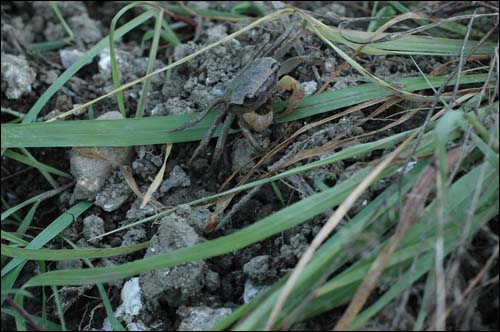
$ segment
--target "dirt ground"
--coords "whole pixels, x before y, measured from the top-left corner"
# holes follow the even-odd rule
[[[29,150],[40,161],[74,175],[77,181],[92,172],[99,190],[76,186],[43,203],[43,214],[35,218],[37,226],[43,227],[76,201],[89,198],[96,204],[63,233],[81,248],[127,246],[151,240],[149,249],[132,255],[95,260],[95,266],[111,266],[155,254],[168,252],[235,232],[295,201],[332,185],[357,169],[357,165],[369,161],[366,156],[351,159],[326,168],[287,178],[277,184],[283,196],[283,203],[270,185],[260,186],[249,194],[240,194],[219,218],[223,225],[210,233],[203,232],[213,208],[205,206],[192,207],[184,205],[174,213],[153,223],[146,223],[101,239],[91,238],[157,213],[153,205],[140,209],[141,200],[132,192],[119,169],[103,166],[101,177],[94,173],[103,165],[90,164],[67,148],[41,148]],[[145,273],[127,283],[121,281],[106,287],[114,308],[120,305],[122,287],[130,287],[132,293],[140,284],[143,294],[143,312],[139,319],[122,306],[122,320],[132,330],[193,330],[226,316],[291,270],[332,211],[328,211],[302,225],[236,252],[207,260]],[[64,37],[65,32],[46,2],[2,2],[2,107],[25,114],[39,97],[70,64],[108,34],[112,17],[125,5],[121,2],[75,2],[58,2],[62,14],[75,32],[75,42],[63,48],[42,53],[36,58],[26,50],[28,44]],[[151,80],[151,91],[145,111],[147,117],[202,112],[216,98],[223,94],[226,82],[232,79],[249,60],[249,56],[266,35],[275,40],[284,31],[281,23],[275,21],[216,48],[171,71],[169,80],[159,74]],[[256,164],[250,159],[258,153],[241,133],[229,136],[219,168],[211,168],[211,158],[215,145],[215,139],[190,166],[187,162],[200,142],[175,144],[166,165],[166,178],[152,197],[164,207],[172,207],[219,192],[221,185],[235,172],[227,188],[234,186]],[[45,120],[113,90],[109,64],[109,53],[103,52],[74,76],[46,105],[38,120]],[[154,68],[160,68],[240,29],[251,21],[245,20],[235,23],[198,18],[196,28],[177,22],[172,25],[182,42],[179,46],[162,45]],[[321,146],[330,139],[355,137],[381,124],[374,121],[359,125],[364,112],[358,111],[332,123],[327,123],[301,135],[262,169],[269,171],[278,167],[283,160],[299,151]],[[63,287],[60,292],[68,329],[106,329],[105,313],[95,287]],[[2,196],[13,206],[40,193],[52,189],[38,171],[2,157]],[[128,163],[139,189],[144,193],[162,166],[164,152],[160,145],[103,149],[103,153],[122,163]],[[306,94],[313,94],[343,61],[311,33],[305,32],[300,38],[305,54],[323,59],[324,66],[301,65],[292,74],[304,87]],[[145,76],[148,50],[140,47],[142,35],[146,29],[141,27],[116,43],[122,83]],[[389,81],[403,77],[420,76],[410,57],[361,55],[359,60],[367,70]],[[461,325],[463,329],[498,330],[498,286],[494,295],[478,300],[467,324]],[[361,3],[321,2],[297,2],[297,6],[322,14],[331,12],[348,17],[369,16]],[[307,123],[328,116],[320,115],[313,118],[273,125],[255,136],[260,146],[267,147],[280,141]],[[368,329],[404,329],[412,324],[418,308],[409,301],[398,323],[392,321],[394,307],[389,306],[369,324]],[[295,326],[294,330],[325,330],[333,327],[341,312],[328,312]],[[365,83],[364,77],[348,68],[328,89],[334,90]],[[118,110],[115,98],[107,98],[93,106],[94,117],[109,118]],[[443,58],[415,56],[423,72],[430,72],[447,60]],[[141,85],[136,85],[124,93],[126,108],[134,111],[139,100]],[[188,3],[187,5],[228,11],[235,3],[211,2]],[[53,263],[50,269],[83,268],[81,260]],[[41,301],[36,297],[24,307],[29,313],[40,314]],[[399,132],[419,125],[424,118],[418,117],[392,130]],[[35,263],[28,263],[19,282],[28,280],[36,269]],[[14,327],[12,318],[2,315],[2,330]],[[53,320],[57,321],[54,301],[47,301]],[[373,192],[367,193],[360,204],[385,188],[381,185]],[[16,68],[18,75],[11,79],[4,68]],[[87,113],[70,116],[68,120],[86,119]],[[2,111],[2,123],[13,119]],[[291,49],[286,57],[297,56],[297,49]],[[61,243],[52,243],[52,248],[60,248]],[[58,178],[62,185],[67,179]]]

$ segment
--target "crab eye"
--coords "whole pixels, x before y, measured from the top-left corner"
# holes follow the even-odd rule
[[[255,103],[253,102],[257,101],[257,97],[254,95],[248,95],[250,96],[246,95],[244,99],[244,103]]]

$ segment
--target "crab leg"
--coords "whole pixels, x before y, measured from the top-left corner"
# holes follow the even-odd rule
[[[289,73],[294,70],[294,69],[300,65],[306,63],[304,64],[318,65],[322,67],[323,71],[325,71],[325,63],[323,59],[317,57],[303,56],[297,56],[288,59],[282,62],[281,65],[280,69],[278,73],[278,77],[280,77]]]
[[[212,109],[216,106],[225,102],[224,101],[223,99],[218,99],[212,103],[206,110],[198,114],[196,118],[185,123],[177,128],[174,129],[169,132],[174,132],[182,130],[194,125],[198,123],[205,118]]]
[[[203,150],[208,144],[213,135],[214,132],[218,126],[225,114],[227,113],[226,108],[223,109],[225,110],[220,111],[216,118],[211,125],[207,133],[194,152],[188,163],[189,166],[195,158],[198,157]]]
[[[224,147],[227,137],[230,128],[235,116],[233,113],[229,112],[227,115],[225,120],[220,134],[218,138],[217,142],[212,159],[212,167],[216,166],[220,159],[223,151],[224,151]]]
[[[241,130],[245,137],[250,143],[254,149],[258,152],[263,152],[264,150],[255,139],[249,129],[247,124],[243,118],[238,118],[238,122]]]

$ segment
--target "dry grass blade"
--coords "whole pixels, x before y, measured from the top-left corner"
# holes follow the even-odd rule
[[[167,161],[170,154],[172,148],[172,144],[167,144],[166,146],[166,150],[164,160],[162,166],[155,177],[153,182],[152,182],[143,198],[142,202],[139,209],[143,209],[148,203],[150,201],[153,194],[157,189],[160,185],[163,178],[166,167],[166,161]]]
[[[461,296],[465,299],[478,285],[481,281],[486,273],[492,266],[498,258],[499,251],[499,247],[497,245],[492,254],[486,263],[483,267],[479,272],[462,292]],[[452,305],[447,308],[445,315],[439,319],[445,321],[449,316],[456,305]],[[429,326],[435,326],[436,319],[434,317],[434,322]],[[498,283],[498,274],[496,277],[496,283]],[[485,282],[484,285],[489,284],[489,282]]]
[[[342,50],[333,43],[327,35],[332,29],[320,21],[311,16],[302,13],[304,18],[309,21],[311,28],[316,35],[336,52],[340,56],[352,66],[353,68],[370,81],[385,89],[394,95],[407,100],[422,102],[431,102],[435,101],[435,97],[431,96],[426,96],[413,93],[402,90],[398,87],[387,82],[374,75],[350,57]],[[478,48],[481,43],[481,41],[476,44],[474,49]],[[450,97],[445,99],[451,99]]]
[[[143,200],[145,196],[140,190],[134,178],[132,173],[128,167],[114,161],[99,153],[93,148],[87,148],[82,147],[78,148],[75,148],[76,152],[81,155],[86,157],[91,158],[108,161],[116,167],[118,167],[129,187],[134,193],[137,197]],[[151,203],[158,209],[165,208],[161,203],[151,198]]]
[[[313,240],[308,248],[304,253],[281,291],[279,296],[266,324],[266,330],[271,329],[275,322],[288,297],[292,290],[300,275],[319,247],[336,227],[354,204],[359,198],[385,169],[395,160],[397,156],[405,150],[418,134],[415,132],[401,144],[374,168],[367,176],[351,193],[336,210]]]
[[[432,164],[423,171],[409,195],[402,214],[395,230],[387,245],[372,264],[369,271],[358,288],[348,307],[335,327],[335,331],[342,331],[347,329],[349,325],[362,308],[376,285],[378,280],[398,245],[405,236],[410,227],[424,208],[426,200],[433,188],[437,171],[435,166]],[[450,168],[459,163],[463,153],[459,147],[447,153],[447,164]]]
[[[361,45],[355,50],[351,56],[352,60],[359,56],[364,48],[377,37],[390,27],[393,25],[405,20],[415,18],[419,18],[421,15],[414,13],[410,13],[406,13],[395,17],[383,25],[372,34],[369,39],[367,43]],[[350,65],[347,61],[344,61],[338,68],[317,91],[316,94],[323,92],[340,74],[344,70]]]
[[[444,70],[450,66],[451,65],[458,62],[460,60],[454,59],[440,65],[432,71],[429,75],[430,76],[438,76],[442,74]],[[477,61],[483,61],[488,59],[491,58],[491,55],[472,55],[467,58],[466,61],[470,62]]]
[[[15,302],[16,301],[12,300],[10,296],[5,297],[5,302],[10,306],[15,309],[18,314],[22,316],[31,327],[36,331],[44,331],[45,329],[37,322],[36,322],[26,310]]]
[[[292,157],[285,161],[276,168],[272,170],[269,174],[277,172],[293,164],[305,159],[321,155],[344,146],[358,142],[363,139],[367,138],[386,131],[403,123],[407,121],[417,113],[417,109],[413,111],[408,113],[396,121],[389,124],[381,128],[371,132],[342,140],[337,140],[331,141],[319,147],[306,150],[300,152],[296,154]]]
[[[307,125],[294,132],[291,136],[273,148],[264,155],[249,172],[247,172],[239,182],[237,186],[244,184],[264,163],[270,161],[272,157],[276,155],[280,151],[287,146],[296,138],[301,134],[315,127],[329,122],[354,112],[390,99],[392,97],[385,97],[381,98],[376,98],[352,107],[342,112],[341,112]],[[206,230],[209,231],[217,224],[219,215],[225,210],[237,193],[233,193],[218,200],[216,204],[216,208],[207,222],[207,226]],[[237,175],[238,169],[227,179],[221,187],[221,192],[228,182]],[[265,178],[271,175],[271,171],[260,178]],[[275,168],[272,172],[273,173],[277,171]]]
[[[114,95],[123,91],[156,75],[171,69],[184,63],[215,47],[235,38],[236,37],[266,22],[274,20],[282,16],[291,14],[292,10],[287,8],[270,14],[248,25],[244,28],[237,31],[191,54],[178,60],[171,64],[156,70],[140,78],[124,84],[117,88],[90,101],[77,106],[70,110],[54,117],[46,121],[49,122],[59,120],[78,112],[110,96]]]

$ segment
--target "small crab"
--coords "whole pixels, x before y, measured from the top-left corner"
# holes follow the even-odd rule
[[[206,110],[202,112],[194,119],[173,130],[178,131],[194,125],[202,120],[211,110],[219,105],[223,106],[212,123],[207,133],[191,157],[189,164],[206,148],[216,129],[223,120],[222,130],[218,139],[212,159],[212,166],[216,165],[222,156],[226,139],[231,125],[236,117],[244,135],[257,151],[263,151],[252,135],[250,128],[259,132],[264,130],[272,123],[273,113],[271,106],[271,98],[277,87],[293,91],[285,113],[289,111],[298,104],[303,97],[304,91],[300,84],[286,74],[302,63],[323,64],[322,60],[315,58],[300,56],[294,57],[282,62],[278,61],[292,46],[291,41],[298,36],[289,37],[295,25],[291,25],[266,51],[263,47],[256,51],[251,60],[226,86],[223,96],[215,100]],[[255,112],[263,106],[269,111],[262,115]],[[285,47],[281,47],[286,40],[290,39]]]

